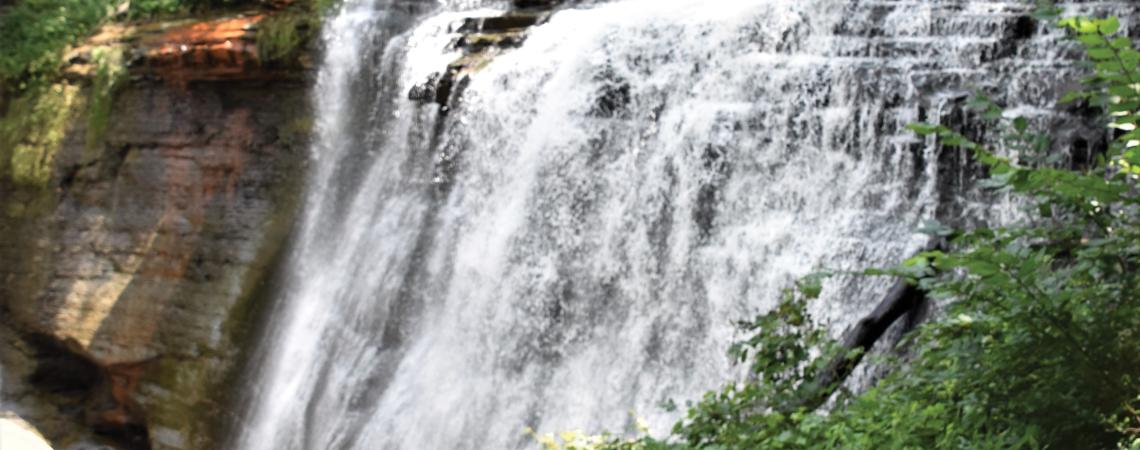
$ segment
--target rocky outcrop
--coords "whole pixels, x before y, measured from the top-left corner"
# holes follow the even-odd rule
[[[64,75],[73,80],[93,77],[98,68],[95,54],[101,50],[113,49],[124,54],[124,62],[131,70],[131,75],[136,79],[160,79],[170,84],[177,84],[197,81],[254,80],[277,80],[295,78],[311,69],[311,59],[304,53],[289,61],[263,61],[259,53],[257,40],[259,27],[274,17],[258,10],[204,21],[185,20],[181,21],[133,25],[113,24],[103,27],[100,32],[68,53]]]
[[[514,0],[512,4],[513,9],[499,15],[468,17],[454,31],[459,35],[450,46],[462,55],[441,71],[432,74],[424,82],[413,87],[408,94],[409,100],[438,103],[442,112],[447,112],[449,103],[460,94],[469,74],[482,68],[491,62],[499,54],[522,45],[530,28],[548,21],[555,8],[565,2],[561,0]]]
[[[261,64],[252,34],[261,15],[241,15],[202,22],[107,27],[87,44],[71,51],[63,82],[8,102],[0,127],[0,225],[0,367],[4,368],[3,407],[39,429],[58,449],[93,441],[125,449],[214,449],[211,439],[218,421],[226,418],[227,383],[258,308],[258,293],[289,233],[301,185],[310,120],[303,61],[291,66]]]

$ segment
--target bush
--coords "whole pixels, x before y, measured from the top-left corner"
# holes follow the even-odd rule
[[[54,76],[60,64],[61,51],[81,37],[86,36],[111,13],[111,0],[22,0],[11,7],[0,18],[0,48],[4,49],[0,54],[0,81],[13,85],[20,91],[45,77]]]

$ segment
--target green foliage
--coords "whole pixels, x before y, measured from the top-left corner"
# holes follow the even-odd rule
[[[634,450],[653,450],[669,448],[664,444],[657,443],[647,438],[622,439],[606,433],[599,435],[590,435],[580,431],[561,432],[556,435],[552,433],[540,434],[529,428],[525,432],[536,441],[542,450],[598,450],[611,449]],[[640,418],[635,421],[635,433],[642,436],[648,436],[648,425]]]
[[[257,41],[260,60],[270,63],[288,61],[296,57],[312,40],[316,35],[322,19],[335,5],[335,0],[309,0],[298,3],[291,9],[271,16],[258,24]]]
[[[1140,449],[1140,213],[1140,134],[1135,125],[1140,119],[1140,55],[1127,37],[1119,36],[1119,21],[1078,18],[1057,21],[1088,53],[1094,73],[1084,80],[1085,90],[1067,95],[1062,101],[1082,101],[1105,110],[1104,123],[1117,134],[1101,164],[1082,170],[1060,168],[1048,135],[1035,132],[1028,118],[1007,118],[1001,108],[981,94],[970,105],[1004,133],[991,145],[1000,145],[1001,153],[941,125],[915,124],[909,128],[946,146],[967,149],[990,173],[982,186],[1020,198],[1027,207],[1023,221],[1005,226],[959,231],[931,222],[924,232],[951,239],[950,251],[927,251],[893,268],[870,270],[866,274],[898,276],[915,283],[943,307],[941,315],[907,336],[908,355],[880,362],[892,371],[869,390],[856,396],[840,391],[827,413],[802,408],[822,367],[837,351],[808,314],[807,303],[819,293],[818,275],[786,293],[778,308],[741,325],[752,336],[732,347],[730,354],[749,367],[751,376],[704,395],[666,439],[609,440],[603,448],[740,449]],[[1037,17],[1055,17],[1058,10],[1042,2]]]
[[[186,12],[194,5],[193,2],[182,0],[131,0],[128,12],[129,16],[133,18],[141,18],[161,16],[171,16]]]
[[[730,448],[752,448],[786,440],[797,441],[789,432],[809,418],[796,405],[814,389],[810,380],[836,351],[823,330],[816,328],[806,306],[807,301],[816,297],[820,292],[818,283],[811,280],[799,284],[799,290],[785,290],[782,300],[776,308],[751,320],[738,324],[743,331],[750,333],[751,337],[730,347],[729,353],[737,362],[750,364],[751,377],[747,381],[729,383],[720,390],[707,393],[700,402],[689,410],[685,422],[675,427],[674,433],[695,447],[726,445]],[[813,351],[823,350],[820,357],[811,358]],[[758,414],[758,407],[770,410],[767,414]]]
[[[1140,57],[1127,37],[1111,37],[1121,26],[1115,18],[1100,20],[1076,18],[1060,21],[1085,48],[1094,63],[1095,74],[1084,80],[1089,89],[1066,96],[1065,101],[1082,100],[1105,109],[1107,126],[1124,131],[1110,146],[1103,165],[1084,172],[1054,168],[1051,160],[1031,151],[1041,138],[1028,134],[1024,119],[1014,119],[1007,139],[1025,154],[1004,158],[944,127],[920,125],[913,128],[920,133],[937,136],[945,144],[969,149],[988,167],[991,176],[985,185],[1024,197],[1030,205],[1030,220],[1012,226],[969,231],[956,239],[957,252],[929,254],[938,273],[960,272],[968,276],[932,276],[921,280],[934,297],[957,299],[949,306],[950,317],[970,318],[966,327],[952,321],[938,321],[923,329],[923,355],[911,371],[954,377],[956,392],[970,397],[970,406],[981,409],[1005,428],[1035,430],[1042,442],[1061,448],[1108,448],[1125,437],[1118,426],[1114,428],[1107,418],[1122,414],[1140,389],[1136,379],[1140,363],[1140,341],[1133,336],[1140,325],[1137,262],[1140,251],[1140,199],[1136,194],[1137,109],[1140,105],[1135,73]],[[939,372],[930,367],[935,360],[956,370]]]
[[[258,52],[261,61],[274,62],[286,61],[296,56],[311,40],[315,35],[319,20],[318,16],[303,13],[283,13],[270,17],[258,24],[257,37]]]
[[[117,8],[126,7],[122,18],[137,18],[184,13],[199,4],[196,0],[17,0],[0,18],[0,48],[5,49],[0,54],[0,82],[20,91],[54,81],[61,65],[64,50],[90,34],[98,27],[113,16]]]
[[[28,86],[40,82],[43,78],[54,76],[60,64],[61,53],[64,48],[87,34],[106,18],[111,11],[111,0],[21,0],[14,4],[0,18],[0,73],[0,81],[22,90]]]

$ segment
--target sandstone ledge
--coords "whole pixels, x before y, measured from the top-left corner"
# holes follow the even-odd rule
[[[103,49],[122,53],[123,61],[134,79],[160,79],[178,85],[198,81],[302,79],[313,66],[311,57],[305,52],[299,53],[297,58],[287,61],[263,61],[257,40],[259,26],[274,17],[274,12],[250,11],[212,19],[184,20],[134,25],[126,24],[108,24],[84,44],[72,49],[65,57],[64,77],[71,80],[91,79],[99,68],[96,53]]]

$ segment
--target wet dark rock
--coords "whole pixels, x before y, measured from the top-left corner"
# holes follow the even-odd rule
[[[616,75],[612,68],[607,67],[594,76],[594,80],[600,84],[595,102],[589,113],[591,116],[605,118],[628,117],[628,107],[632,99],[630,83]]]
[[[480,17],[464,19],[463,23],[457,30],[457,32],[466,34],[475,33],[493,33],[522,30],[542,23],[549,19],[549,14],[545,12],[509,12],[500,16]]]
[[[514,31],[495,33],[477,33],[465,35],[456,40],[455,46],[469,52],[476,52],[484,50],[490,47],[496,47],[502,49],[515,48],[521,45],[525,39],[525,35],[523,31]]]
[[[28,382],[38,388],[48,392],[64,395],[74,395],[82,398],[99,383],[101,376],[98,365],[89,359],[67,348],[67,346],[49,336],[40,334],[32,334],[26,338],[27,342],[35,351],[36,366],[34,372],[28,377]]]
[[[540,2],[541,4],[527,4],[528,11],[511,11],[499,16],[479,17],[466,18],[455,31],[460,35],[452,44],[453,48],[462,51],[463,55],[451,63],[442,71],[432,75],[425,81],[412,87],[407,95],[410,100],[426,103],[433,102],[441,106],[441,111],[447,112],[450,99],[456,94],[455,86],[463,84],[468,74],[478,70],[490,63],[493,58],[500,53],[521,46],[526,38],[526,33],[529,28],[546,22],[550,16],[550,9],[559,2]]]
[[[1017,40],[1022,40],[1030,38],[1036,33],[1038,24],[1037,21],[1031,16],[1026,15],[1018,17],[1010,28],[1010,38]]]
[[[513,0],[511,5],[517,8],[521,9],[536,8],[551,8],[560,5],[564,0]]]
[[[437,72],[429,75],[425,81],[415,85],[408,91],[408,100],[423,102],[433,102],[437,101],[436,95],[438,84],[443,75]]]
[[[144,412],[133,397],[139,385],[138,380],[142,367],[136,364],[103,366],[82,350],[77,342],[72,341],[62,342],[52,336],[40,333],[30,333],[23,339],[33,351],[34,370],[27,378],[27,382],[45,395],[52,397],[59,413],[78,423],[87,425],[94,434],[114,444],[115,448],[126,450],[151,450]]]

